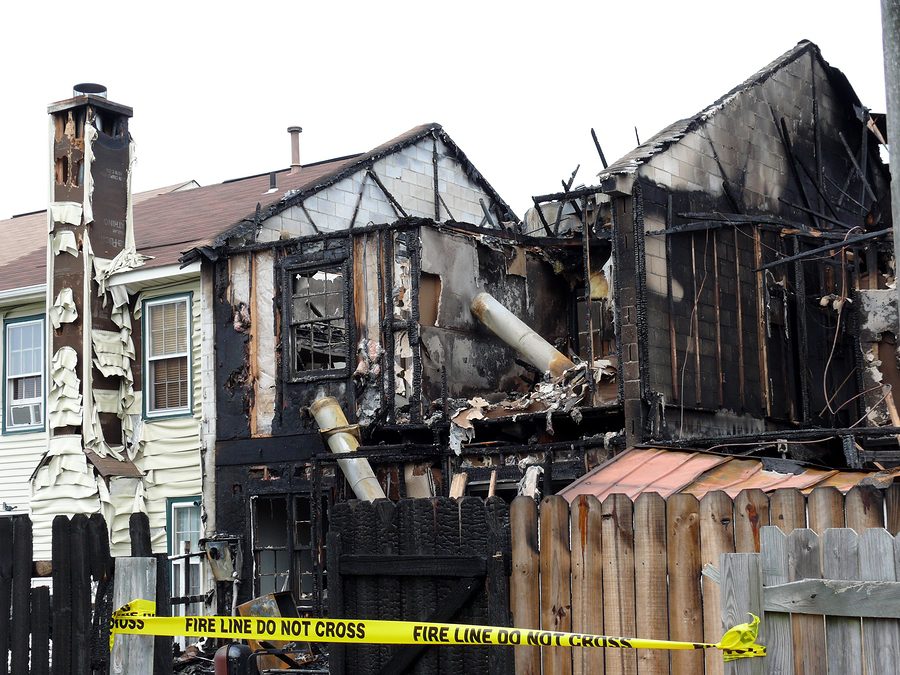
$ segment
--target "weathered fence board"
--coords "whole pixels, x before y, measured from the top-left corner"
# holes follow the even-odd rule
[[[813,490],[808,497],[808,515],[809,527],[821,536],[827,528],[841,528],[845,526],[844,511],[844,496],[835,487],[824,487]]]
[[[510,581],[510,603],[514,626],[526,628],[540,628],[540,584],[537,531],[537,505],[533,499],[522,496],[513,500],[510,509],[510,522],[512,549],[512,573]],[[515,667],[517,675],[541,675],[540,647],[520,647],[515,650]]]
[[[653,639],[667,639],[669,634],[668,617],[667,560],[667,534],[666,501],[657,493],[646,493],[639,496],[634,505],[634,539],[636,635]],[[638,672],[662,672],[668,664],[668,655],[662,650],[637,650]]]
[[[603,634],[603,605],[600,594],[602,575],[602,549],[601,545],[602,505],[595,496],[582,495],[577,498],[571,507],[571,557],[572,631],[591,634]],[[585,649],[572,652],[573,675],[604,675],[604,653],[598,649]],[[515,651],[531,650],[535,648],[520,648]],[[534,504],[533,500],[523,497],[522,499]]]
[[[764,613],[759,639],[768,649],[768,658],[747,660],[752,667],[763,667],[762,672],[784,675],[795,673],[859,674],[896,672],[900,648],[900,581],[896,581],[900,542],[883,528],[869,528],[860,533],[852,529],[827,529],[822,537],[808,529],[797,529],[787,537],[773,527],[761,530],[761,554],[746,557],[759,559],[763,572],[761,581],[755,580],[752,573],[733,571],[741,565],[750,565],[739,554],[724,554],[722,563],[723,611],[727,614],[732,599],[761,594],[761,607]],[[789,612],[794,624],[792,640],[788,641],[783,612]],[[789,659],[782,646],[790,646],[794,652],[793,663]],[[741,672],[741,666],[728,665],[726,672]],[[863,494],[852,498],[859,506],[867,496]],[[873,522],[857,515],[847,521]],[[797,580],[785,583],[785,578]]]
[[[703,617],[701,601],[700,574],[701,569],[700,550],[699,502],[693,495],[678,494],[670,496],[667,503],[668,545],[668,569],[670,590],[669,623],[671,640],[698,642],[703,641]],[[671,656],[671,675],[691,675],[702,671],[704,659],[701,651],[672,651]]]
[[[567,518],[570,527],[568,588],[553,560],[564,559],[562,532],[538,536],[546,500],[538,511],[527,497],[517,498],[510,515],[512,555],[511,604],[515,626],[554,629],[560,627],[562,599],[545,603],[543,613],[536,608],[538,590],[565,587],[571,602],[570,618],[573,629],[606,634],[716,642],[728,626],[723,623],[720,586],[716,579],[722,553],[761,553],[761,573],[767,587],[778,586],[776,593],[766,592],[765,601],[795,602],[793,615],[786,606],[771,607],[766,626],[772,673],[824,673],[826,658],[826,621],[823,616],[798,613],[797,607],[817,599],[803,599],[808,588],[785,585],[796,579],[801,584],[817,579],[819,600],[839,590],[845,603],[855,597],[853,590],[822,579],[819,557],[821,537],[830,528],[853,526],[861,532],[874,524],[900,528],[900,487],[883,492],[871,487],[857,487],[846,496],[832,486],[804,492],[784,488],[767,494],[757,490],[744,491],[733,498],[724,492],[708,492],[699,503],[690,495],[676,494],[663,500],[653,493],[633,500],[623,495],[610,495],[599,506],[599,524],[594,520],[597,503],[589,496],[578,497],[567,509],[554,500],[554,518],[560,528]],[[545,667],[566,668],[571,661],[573,673],[664,675],[684,672],[724,675],[722,656],[716,652],[672,653],[608,649],[604,650],[570,650],[570,656]],[[515,651],[517,673],[539,674],[537,647]],[[833,653],[840,638],[852,646],[855,638],[838,616],[828,615],[828,635],[834,635]],[[886,600],[894,592],[891,586],[868,586],[869,606]],[[762,551],[762,541],[770,541],[769,551]],[[770,523],[780,529],[771,531],[765,526]],[[553,547],[552,553],[543,551],[544,545]],[[598,556],[601,566],[590,563]],[[553,578],[541,580],[542,572]]]
[[[888,673],[900,663],[900,622],[894,619],[863,618],[862,622],[863,626],[863,648],[867,673]],[[866,581],[896,581],[894,557],[894,540],[885,529],[869,529],[862,534],[859,541],[859,579]]]
[[[560,496],[549,496],[542,501],[539,517],[540,535],[541,611],[542,626],[546,629],[565,631],[571,631],[571,605],[570,582],[571,576],[569,538],[569,511],[567,502]],[[545,675],[568,675],[573,671],[570,650],[559,647],[542,647],[543,671]]]
[[[723,555],[721,565],[723,622],[730,626],[748,621],[751,613],[757,616],[762,615],[762,574],[758,555],[749,553]],[[740,659],[726,664],[725,675],[762,675],[765,671],[765,662],[760,659]],[[759,639],[760,643],[766,643],[764,625],[762,625]]]
[[[760,527],[769,525],[769,497],[760,489],[751,489],[740,492],[734,501],[735,541],[735,547],[737,551],[745,551],[758,552],[760,545]]]
[[[840,675],[862,674],[862,662],[853,656],[859,654],[861,649],[861,630],[859,618],[836,616],[832,614],[825,619],[826,627],[827,653],[829,674]],[[858,535],[854,530],[842,529],[827,529],[822,538],[822,572],[824,578],[853,580],[859,578]]]
[[[604,629],[607,634],[618,636],[635,635],[634,546],[633,517],[633,504],[627,496],[614,493],[602,501],[602,523],[601,527],[603,568],[602,593],[604,609]],[[607,649],[605,655],[606,675],[631,675],[637,672],[637,658],[633,650]]]
[[[791,675],[793,671],[793,640],[790,614],[783,613],[766,613],[764,618],[766,626],[767,664],[769,672]],[[762,582],[768,586],[788,583],[789,579],[788,565],[787,538],[784,532],[777,527],[764,527],[761,531],[761,564]]]
[[[151,557],[132,557],[130,558],[117,558],[115,562],[115,581],[113,597],[114,607],[120,607],[136,598],[155,600],[156,580],[156,559]],[[154,637],[149,635],[120,635],[116,637],[110,658],[110,675],[153,675],[153,661]]]
[[[792,619],[794,643],[794,670],[799,675],[814,675],[826,672],[825,652],[823,648],[825,641],[824,617],[820,615],[794,615]],[[788,535],[789,580],[794,581],[805,578],[821,578],[819,542],[817,534],[810,529],[797,529]]]
[[[721,554],[734,552],[733,502],[724,491],[711,491],[700,500],[700,520],[701,562],[703,566],[709,565],[719,567]],[[720,603],[720,584],[704,576],[702,582],[704,642],[716,642],[721,636],[722,621]],[[707,675],[722,675],[724,671],[724,664],[719,654],[709,650],[705,655],[706,669]]]

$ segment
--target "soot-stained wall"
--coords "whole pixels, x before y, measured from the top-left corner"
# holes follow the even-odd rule
[[[848,405],[836,416],[819,412],[845,379],[850,379],[839,398],[842,402],[857,390],[853,307],[849,305],[840,318],[833,301],[823,304],[821,298],[852,296],[854,266],[838,256],[756,271],[760,266],[848,234],[846,228],[808,213],[812,210],[863,232],[867,211],[841,195],[844,190],[865,203],[863,187],[840,136],[866,168],[866,177],[876,194],[884,194],[885,182],[875,142],[853,110],[856,100],[843,75],[826,64],[812,44],[703,116],[678,140],[637,169],[635,198],[642,202],[646,280],[647,378],[649,391],[661,393],[671,408],[664,434],[673,437],[751,432],[788,422],[832,426],[851,423],[858,418],[856,405]],[[717,225],[669,235],[661,232],[716,218]],[[729,214],[766,216],[755,222],[727,222]],[[825,232],[824,238],[794,234],[798,225]],[[714,415],[696,416],[692,411],[708,411]]]

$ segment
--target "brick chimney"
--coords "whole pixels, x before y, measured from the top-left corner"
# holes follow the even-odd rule
[[[133,378],[129,368],[127,374],[117,374],[105,366],[106,375],[95,365],[98,360],[92,340],[101,335],[123,334],[122,345],[130,343],[130,316],[126,335],[114,319],[114,306],[105,295],[98,296],[97,265],[113,259],[126,247],[133,248],[133,234],[130,230],[130,191],[131,140],[128,129],[132,108],[108,100],[105,86],[89,83],[76,85],[71,98],[51,104],[48,108],[51,122],[51,184],[48,216],[50,232],[47,272],[47,292],[50,372],[47,428],[51,437],[81,435],[86,449],[123,445],[122,419],[114,412],[95,412],[93,390],[120,390],[121,380]],[[69,365],[65,374],[69,381],[69,388],[60,387],[54,373],[65,360]],[[80,395],[73,399],[72,388],[75,384]],[[68,399],[59,404],[60,396]]]

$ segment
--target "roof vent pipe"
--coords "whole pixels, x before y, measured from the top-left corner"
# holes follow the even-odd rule
[[[354,433],[357,427],[348,425],[346,417],[337,400],[332,397],[319,397],[310,405],[310,411],[317,423],[332,453],[339,456],[355,452],[359,445],[359,441]],[[369,463],[364,457],[356,459],[337,459],[338,463],[356,497],[361,500],[370,501],[387,498]]]
[[[76,97],[86,95],[93,95],[104,98],[108,98],[108,93],[107,88],[103,85],[95,83],[80,83],[73,86],[73,97]]]
[[[575,366],[573,362],[517,317],[508,309],[487,292],[481,292],[471,301],[471,311],[482,323],[498,337],[521,354],[526,360],[538,369],[555,377],[561,376],[564,371]]]
[[[294,174],[299,173],[301,169],[300,160],[299,137],[300,133],[302,133],[302,128],[299,126],[290,126],[287,130],[291,137],[291,161],[290,174]]]

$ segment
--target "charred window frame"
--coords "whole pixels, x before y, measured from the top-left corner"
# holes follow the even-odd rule
[[[254,572],[254,592],[257,597],[273,592],[291,591],[299,606],[308,609],[315,607],[317,590],[325,587],[325,534],[327,530],[328,501],[324,496],[318,510],[314,508],[315,493],[289,493],[251,496],[252,543]],[[317,583],[318,574],[322,580]]]
[[[283,331],[284,376],[288,381],[297,382],[346,378],[350,372],[352,337],[351,267],[348,253],[344,248],[287,258],[282,263],[282,307],[287,329]]]

